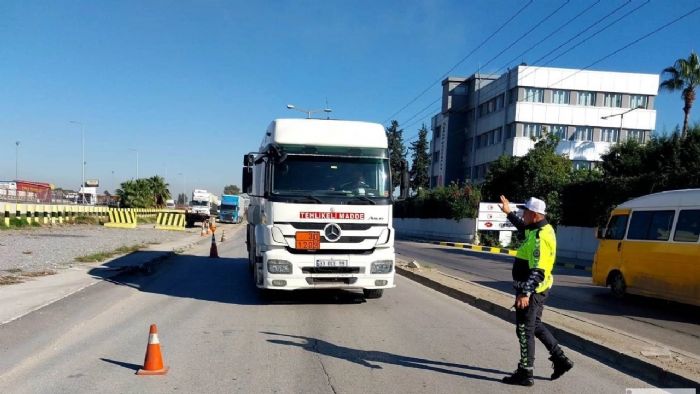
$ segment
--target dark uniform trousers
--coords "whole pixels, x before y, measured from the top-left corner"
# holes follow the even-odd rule
[[[520,346],[520,359],[519,363],[520,367],[528,369],[533,368],[534,364],[535,348],[535,337],[539,339],[553,356],[563,355],[563,352],[559,346],[558,342],[541,321],[541,317],[545,301],[548,296],[549,290],[542,293],[535,293],[531,294],[528,307],[524,309],[516,309],[516,332]]]

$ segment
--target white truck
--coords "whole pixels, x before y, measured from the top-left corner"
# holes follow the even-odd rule
[[[379,124],[351,121],[308,119],[277,119],[269,125],[258,152],[248,154],[244,157],[243,190],[250,198],[246,239],[250,266],[255,284],[264,293],[277,290],[318,289],[361,289],[366,298],[380,298],[384,289],[394,288],[395,267],[394,234],[392,223],[392,192],[387,140],[384,128]],[[407,179],[404,161],[402,181],[402,195]]]
[[[192,193],[192,197],[190,201],[190,205],[186,211],[186,223],[187,227],[193,227],[196,222],[202,222],[209,219],[211,206],[210,197],[210,193],[206,190],[198,189],[194,189]]]

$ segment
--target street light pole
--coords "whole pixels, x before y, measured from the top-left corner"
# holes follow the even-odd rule
[[[185,178],[185,174],[184,172],[182,173],[178,173],[178,175],[182,175],[183,183],[183,191],[182,195],[183,197],[182,202],[184,206],[186,203],[185,198],[186,200],[186,193]]]
[[[81,129],[81,149],[82,153],[81,170],[81,188],[85,186],[85,164],[86,166],[85,157],[85,142],[84,129],[84,125],[82,122],[76,121],[70,121],[70,123],[76,124],[80,125]]]
[[[601,119],[606,120],[610,118],[619,116],[620,118],[620,124],[618,138],[618,143],[621,139],[621,136],[622,132],[624,115],[638,109],[645,109],[644,106],[640,105],[639,106],[631,108],[621,113],[608,115],[606,116],[602,116]]]
[[[16,170],[15,181],[17,181],[19,180],[18,171],[18,159],[20,142],[21,141],[17,141],[15,142],[16,146]]]
[[[289,104],[288,103],[287,108],[287,109],[294,110],[304,113],[307,115],[307,119],[311,119],[311,118],[312,113],[323,112],[324,112],[328,114],[332,112],[332,109],[331,109],[327,107],[323,109],[312,109],[314,110],[296,108],[295,105]]]
[[[139,152],[137,149],[131,148],[130,150],[135,152],[136,154],[136,178],[134,179],[139,179]]]

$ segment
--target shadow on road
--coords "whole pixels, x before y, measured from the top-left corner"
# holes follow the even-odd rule
[[[128,363],[104,358],[100,358],[102,361],[123,367],[129,369],[136,371],[138,371],[142,366],[140,365]]]
[[[366,302],[361,292],[341,290],[324,290],[276,291],[263,294],[255,287],[248,266],[248,260],[243,258],[224,258],[212,259],[207,257],[187,255],[178,255],[153,265],[146,270],[129,269],[115,276],[112,269],[124,266],[124,261],[134,259],[130,254],[108,263],[106,268],[96,268],[90,271],[91,275],[101,278],[116,285],[131,287],[140,291],[170,296],[241,305],[313,304],[358,304]],[[158,253],[145,251],[140,253]]]
[[[368,351],[339,346],[329,342],[315,338],[269,332],[261,332],[261,333],[278,337],[281,339],[267,339],[270,343],[282,345],[299,347],[307,351],[326,356],[345,360],[372,369],[383,369],[380,363],[397,365],[403,367],[420,369],[473,379],[491,381],[500,383],[501,379],[462,371],[466,370],[503,375],[510,374],[510,372],[493,369],[419,358],[378,351]],[[289,339],[300,340],[295,341]]]

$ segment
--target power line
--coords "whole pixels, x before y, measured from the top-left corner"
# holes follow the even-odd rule
[[[652,0],[647,0],[647,1],[618,18],[599,30],[577,43],[555,57],[544,63],[549,64],[555,60],[568,53],[577,47],[586,42],[620,21],[648,4]]]
[[[571,38],[564,42],[541,57],[533,62],[531,63],[536,64],[540,61],[564,46],[574,40],[582,34],[586,33],[589,30],[593,28],[600,23],[601,23],[606,19],[611,16],[631,2],[631,0],[627,0],[626,2],[616,8],[612,11],[601,18],[583,30],[574,34]]]
[[[577,19],[600,3],[601,0],[598,0],[583,10],[576,15],[565,22],[546,36],[539,41],[510,60],[496,72],[497,74],[507,69],[510,64],[511,64],[519,58],[523,59],[522,58],[523,55],[529,52],[536,47],[547,40],[560,31],[565,27],[570,25],[573,21]]]
[[[545,22],[559,11],[571,1],[567,0],[558,8],[534,24],[528,31],[523,34],[517,39],[512,42],[500,52],[493,57],[484,64],[479,67],[484,68],[494,60],[501,56],[504,53],[511,48],[516,44],[526,37],[543,23]]]
[[[485,39],[476,47],[473,49],[446,72],[440,76],[440,78],[433,82],[405,105],[381,122],[385,124],[412,104],[426,93],[437,83],[439,83],[455,69],[484,45],[514,19],[535,1],[531,0],[509,18],[497,29]]]
[[[526,37],[538,27],[566,6],[571,0],[568,0],[553,11],[535,23],[533,25],[529,30],[522,34],[516,39],[494,56],[488,60],[485,64],[479,67],[483,67],[489,64]],[[434,101],[426,107],[416,113],[408,119],[403,122],[406,123],[413,119],[417,116],[422,112],[439,100],[439,99]],[[443,79],[446,74],[441,77],[440,81]],[[451,69],[452,71],[456,66]]]

